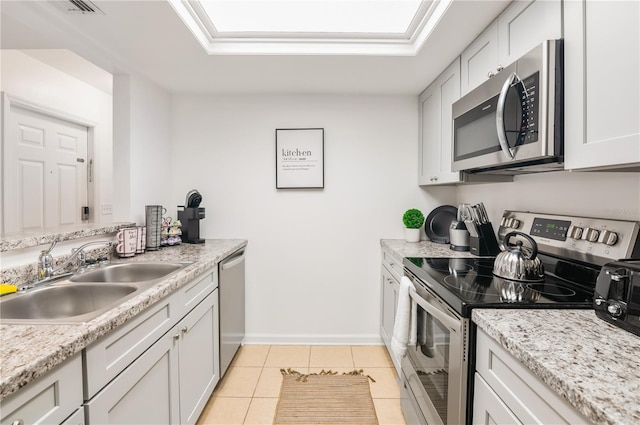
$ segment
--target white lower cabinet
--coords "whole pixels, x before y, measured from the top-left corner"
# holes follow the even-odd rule
[[[194,424],[198,418],[219,379],[218,362],[218,294],[215,290],[104,388],[85,405],[88,424]]]
[[[587,424],[591,422],[577,411],[570,403],[555,392],[485,332],[479,329],[477,336],[475,387],[473,403],[473,425],[496,424],[523,424]]]
[[[195,424],[220,378],[219,361],[219,314],[218,291],[217,289],[185,317],[177,327],[179,331],[178,364],[180,405],[180,424]]]
[[[169,332],[152,345],[149,349],[129,366],[85,405],[88,424],[174,424],[179,422],[179,400],[177,351],[174,346],[178,343],[174,340],[173,332]]]
[[[395,257],[389,248],[383,247],[382,252],[381,283],[381,322],[380,333],[384,343],[399,374],[400,367],[395,356],[391,351],[391,341],[395,320],[396,311],[398,302],[399,282],[404,272],[402,262],[402,258]]]
[[[0,407],[1,416],[0,421],[1,425],[22,424],[59,424],[76,412],[82,404],[82,369],[81,354],[76,354],[75,356],[67,360],[60,366],[50,371],[27,386],[2,400]]]
[[[84,406],[83,406],[78,409],[68,418],[60,425],[85,425],[85,417]]]

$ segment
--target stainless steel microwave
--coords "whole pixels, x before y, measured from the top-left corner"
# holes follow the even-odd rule
[[[564,115],[563,64],[563,40],[547,40],[454,103],[452,107],[453,125],[452,170],[476,174],[505,174],[510,175],[562,169],[564,157],[563,128]]]

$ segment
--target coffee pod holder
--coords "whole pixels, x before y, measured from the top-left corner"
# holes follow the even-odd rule
[[[470,236],[470,253],[477,256],[495,256],[501,251],[500,249],[491,222],[480,224],[476,224],[477,232],[477,236]]]

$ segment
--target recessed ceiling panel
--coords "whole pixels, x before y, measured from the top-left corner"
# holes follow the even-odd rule
[[[234,1],[224,0],[200,0],[201,5],[218,32],[273,33],[316,33],[323,36],[329,33],[352,34],[356,33],[385,34],[406,34],[422,2],[418,0],[397,0],[393,1],[379,0],[281,0],[277,1],[271,0]]]

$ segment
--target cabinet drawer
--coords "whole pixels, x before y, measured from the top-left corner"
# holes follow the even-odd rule
[[[482,378],[478,373],[475,373],[475,384],[473,410],[473,425],[509,424],[519,425],[522,424],[514,415],[511,411]]]
[[[81,355],[77,354],[62,364],[3,400],[0,405],[2,414],[1,425],[13,424],[15,420],[22,420],[25,424],[46,423],[60,423],[68,417],[82,405],[82,368]]]
[[[86,372],[84,392],[85,400],[89,400],[105,385],[123,370],[165,333],[180,319],[179,315],[176,311],[178,304],[178,296],[174,294],[156,304],[128,323],[102,338],[92,345],[85,349],[83,360]]]
[[[85,419],[84,406],[81,406],[81,407],[62,423],[61,425],[85,425]]]
[[[198,277],[192,282],[178,290],[178,300],[179,318],[183,317],[218,287],[218,268],[216,266]]]
[[[387,269],[394,278],[399,281],[404,274],[402,262],[402,258],[396,257],[388,248],[382,248],[382,263]]]
[[[522,423],[535,424],[583,424],[590,423],[571,404],[552,390],[540,379],[514,357],[485,332],[479,329],[477,341],[477,354],[476,369],[482,377]]]

